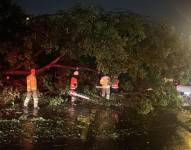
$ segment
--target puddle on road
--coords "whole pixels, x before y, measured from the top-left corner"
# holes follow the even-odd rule
[[[98,149],[123,150],[132,149],[130,150],[168,149],[172,141],[177,140],[173,143],[181,142],[181,138],[180,134],[176,133],[178,127],[177,112],[172,110],[164,109],[155,112],[146,116],[138,115],[133,111],[129,110],[115,110],[102,108],[98,108],[93,106],[77,106],[67,105],[69,106],[54,108],[42,108],[34,115],[33,111],[29,109],[29,114],[23,114],[21,109],[13,110],[15,109],[1,110],[0,121],[0,149],[20,149],[24,149],[28,150],[33,149],[66,149],[73,150],[77,149],[81,150],[92,149],[96,150]]]

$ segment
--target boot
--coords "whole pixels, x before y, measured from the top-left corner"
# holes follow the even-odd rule
[[[24,106],[23,109],[24,114],[28,114],[28,107],[26,106]]]

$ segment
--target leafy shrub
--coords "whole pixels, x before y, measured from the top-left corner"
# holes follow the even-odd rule
[[[132,107],[137,110],[138,113],[143,114],[147,114],[149,113],[157,107],[178,107],[181,105],[182,99],[177,92],[175,87],[170,83],[164,83],[157,89],[152,90],[150,91],[146,91],[140,94],[135,95],[131,98],[132,100]]]
[[[10,104],[14,105],[15,101],[15,100],[19,99],[21,95],[19,91],[16,89],[14,91],[12,87],[5,87],[2,92],[0,96],[1,96],[1,104]]]
[[[59,106],[65,102],[67,101],[65,100],[60,96],[55,96],[57,97],[50,98],[49,102],[49,106]]]

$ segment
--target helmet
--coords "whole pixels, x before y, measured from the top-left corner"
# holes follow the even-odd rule
[[[35,76],[36,72],[36,69],[32,68],[31,70],[31,74],[34,74]]]
[[[10,76],[6,76],[6,79],[9,80],[10,78]]]
[[[78,71],[74,71],[73,75],[79,75],[79,72]]]
[[[113,76],[114,79],[118,79],[118,76],[116,75]]]

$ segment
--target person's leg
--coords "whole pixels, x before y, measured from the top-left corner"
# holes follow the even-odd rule
[[[71,101],[73,105],[74,101],[75,103],[76,97],[71,95]],[[75,92],[75,90],[71,89],[70,92]]]
[[[34,108],[33,111],[33,116],[37,116],[38,114],[39,109]]]
[[[117,89],[113,88],[112,88],[110,92],[115,94],[119,92],[120,91],[116,88]]]
[[[34,108],[38,109],[39,108],[38,105],[38,100],[37,91],[33,91],[33,96],[34,104]]]
[[[110,88],[107,88],[106,91],[106,99],[108,99],[109,101],[110,97]]]
[[[28,107],[28,104],[30,100],[32,93],[31,92],[27,92],[27,95],[24,102],[24,107]]]
[[[106,89],[104,88],[102,88],[102,97],[105,97],[106,93]]]
[[[72,96],[71,99],[72,102],[75,102],[76,98],[75,96]]]

